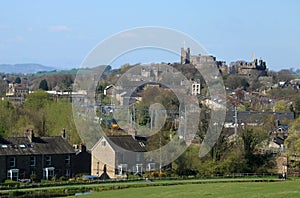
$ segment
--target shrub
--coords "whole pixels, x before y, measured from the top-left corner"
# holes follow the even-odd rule
[[[63,176],[62,175],[59,179],[59,181],[67,181],[69,179],[67,177]]]

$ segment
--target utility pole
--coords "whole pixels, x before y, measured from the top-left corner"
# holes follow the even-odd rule
[[[151,110],[150,115],[150,128],[152,131],[153,127],[153,110]]]
[[[235,104],[234,109],[234,121],[235,119],[234,126],[234,140],[236,144],[237,136],[238,122],[237,111],[237,107]]]
[[[162,150],[161,146],[162,148],[161,137],[161,131],[160,134],[160,142],[159,146],[160,150],[160,166],[159,164],[160,174],[162,171],[161,172],[162,169]]]
[[[185,140],[186,139],[187,127],[187,118],[188,120],[187,115],[187,109],[185,104],[185,111],[184,122],[184,126],[183,139]]]
[[[136,131],[136,109],[134,105],[133,106],[133,122],[134,128]]]
[[[161,131],[159,131],[159,170],[161,174],[162,170],[161,172],[162,169],[162,149],[161,134],[162,136]],[[157,109],[154,110],[155,116],[154,115],[155,119],[154,117],[155,121],[154,126],[155,131],[157,130],[157,126],[159,126],[158,121],[159,118]]]

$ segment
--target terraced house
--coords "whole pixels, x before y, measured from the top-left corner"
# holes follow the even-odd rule
[[[49,180],[55,176],[58,178],[62,176],[71,177],[74,172],[74,161],[76,154],[73,147],[66,140],[64,134],[62,136],[48,137],[35,137],[32,130],[26,130],[23,137],[0,138],[0,181],[7,179],[15,180],[28,179],[33,178],[38,180],[43,179]]]

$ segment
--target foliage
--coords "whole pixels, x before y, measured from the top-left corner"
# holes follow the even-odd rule
[[[73,84],[74,80],[73,82],[73,77],[70,75],[64,75],[63,79],[62,80],[62,87],[65,91],[66,90],[70,89],[72,84]]]
[[[46,91],[50,90],[49,89],[48,85],[47,80],[43,79],[40,83],[39,85],[39,89],[45,90]]]
[[[44,136],[46,132],[46,125],[45,127],[46,122],[46,118],[45,111],[44,107],[51,101],[50,96],[51,95],[42,90],[38,90],[33,93],[28,95],[28,97],[27,97],[24,105],[25,109],[25,118],[27,117],[28,115],[31,122],[35,127],[35,128],[40,136]]]
[[[291,87],[287,87],[285,88],[275,88],[268,91],[268,94],[272,96],[272,97],[281,98],[292,100],[294,100],[294,101],[299,98],[299,94],[298,90],[295,89]]]
[[[12,130],[12,128],[14,124],[11,120],[15,120],[16,116],[16,110],[13,106],[11,102],[8,100],[0,100],[0,137],[5,135],[5,133],[13,131]]]
[[[50,94],[42,90],[38,90],[33,93],[29,94],[26,99],[25,104],[24,103],[25,108],[27,108],[31,110],[35,110],[36,111],[41,109],[45,106],[50,102]]]
[[[276,113],[277,112],[286,112],[287,110],[287,102],[284,100],[280,100],[276,102],[274,108]]]
[[[243,144],[244,157],[249,168],[249,171],[253,172],[257,172],[261,166],[262,166],[267,163],[267,156],[265,155],[255,154],[255,149],[258,145],[263,143],[267,138],[268,140],[268,135],[267,131],[257,128],[248,127],[241,132],[241,137]]]
[[[20,77],[16,77],[15,82],[15,83],[20,84],[21,82],[21,78]]]
[[[22,136],[25,129],[32,128],[37,136],[57,136],[61,134],[61,129],[65,127],[67,134],[67,139],[74,143],[80,143],[81,141],[79,136],[77,133],[76,127],[72,115],[72,105],[69,100],[65,99],[52,100],[49,94],[42,90],[38,90],[28,95],[23,106],[14,107],[11,103],[7,100],[0,101],[0,136]]]
[[[285,141],[285,145],[287,149],[289,154],[292,155],[299,155],[300,153],[300,117],[299,117],[293,121],[290,125],[289,130],[289,135],[287,139]]]
[[[246,89],[251,85],[249,84],[247,79],[243,77],[235,75],[230,75],[226,80],[224,83],[226,87],[231,88],[229,89],[234,89],[241,88]]]
[[[289,81],[295,78],[291,72],[292,71],[290,71],[286,69],[282,69],[284,70],[280,70],[277,74],[277,79],[278,83],[280,81],[285,81],[283,82]]]
[[[177,174],[180,176],[189,176],[191,175],[196,176],[198,172],[198,168],[200,167],[199,151],[199,147],[195,145],[190,145],[186,151],[176,160],[173,163],[173,167],[175,170],[176,174]]]
[[[71,142],[78,143],[80,143],[80,139],[78,134],[77,133],[76,127],[72,116],[72,104],[66,99],[61,99],[54,102],[49,103],[45,106],[44,110],[45,114],[45,119],[46,135],[51,136],[55,136],[60,135],[60,131],[64,128],[65,128],[67,134],[67,138],[71,140]]]
[[[300,116],[300,100],[298,97],[295,101],[294,108],[293,110],[295,113],[296,118]]]

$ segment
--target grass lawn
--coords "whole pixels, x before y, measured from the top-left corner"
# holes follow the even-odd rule
[[[286,198],[291,197],[300,197],[300,180],[293,181],[271,182],[242,182],[220,183],[189,184],[181,185],[162,186],[134,188],[123,189],[119,190],[113,190],[98,192],[93,192],[88,195],[83,195],[79,197],[86,198],[102,197],[109,198],[121,197],[124,198],[140,197],[163,198],[174,198],[179,197],[177,198],[212,197],[212,198],[219,197],[243,198],[248,197],[270,197],[275,198],[282,197]]]

